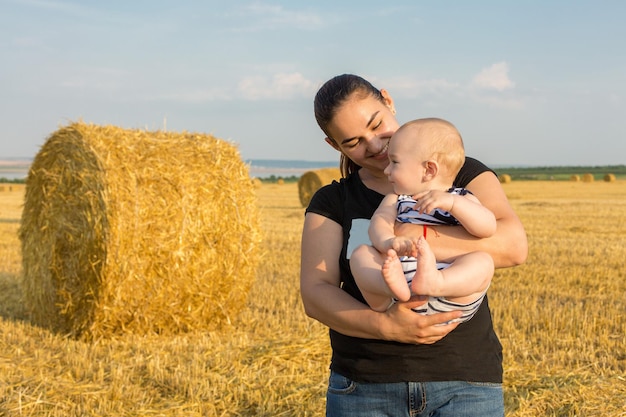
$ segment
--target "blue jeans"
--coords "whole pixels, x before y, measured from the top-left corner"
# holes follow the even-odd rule
[[[336,373],[331,372],[327,394],[326,417],[404,417],[504,417],[504,406],[502,385],[497,383],[475,383],[459,381],[443,382],[362,383],[355,382]]]

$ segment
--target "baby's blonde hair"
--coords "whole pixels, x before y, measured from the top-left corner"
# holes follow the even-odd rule
[[[406,123],[397,131],[408,129],[413,130],[412,139],[423,141],[428,141],[426,145],[430,155],[427,159],[436,161],[439,164],[442,174],[454,179],[465,162],[465,155],[463,141],[459,132],[453,124],[443,119],[437,118],[421,118]]]

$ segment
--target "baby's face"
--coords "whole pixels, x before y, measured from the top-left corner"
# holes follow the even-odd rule
[[[422,191],[421,186],[425,168],[424,163],[427,159],[423,157],[424,151],[423,146],[420,146],[419,141],[414,138],[411,131],[401,130],[393,135],[389,145],[389,164],[384,171],[394,188],[395,194],[402,194],[413,195]]]

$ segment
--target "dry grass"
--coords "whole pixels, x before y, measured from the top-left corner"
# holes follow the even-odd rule
[[[65,338],[27,322],[21,305],[20,258],[17,230],[23,195],[20,191],[0,194],[0,415],[13,416],[313,416],[323,415],[325,383],[330,351],[325,327],[305,317],[298,294],[299,244],[303,213],[296,184],[265,184],[257,190],[265,239],[261,264],[257,271],[248,305],[235,322],[222,331],[199,332],[181,336],[127,336],[91,343]],[[507,416],[625,416],[626,392],[626,270],[624,266],[626,230],[626,182],[513,182],[502,185],[526,227],[530,238],[530,258],[524,266],[498,271],[489,293],[495,324],[505,349],[505,396]]]
[[[505,351],[505,376],[508,408],[515,411],[514,416],[590,416],[624,416],[626,396],[626,270],[624,266],[626,227],[626,182],[609,183],[582,183],[563,182],[553,183],[511,183],[504,187],[516,210],[523,220],[529,237],[530,249],[529,261],[521,267],[498,271],[490,295],[493,306],[493,314]]]

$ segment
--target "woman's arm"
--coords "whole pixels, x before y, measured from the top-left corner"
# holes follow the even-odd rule
[[[463,254],[476,251],[484,251],[490,254],[494,260],[496,268],[510,267],[524,263],[528,254],[527,237],[522,224],[510,205],[500,183],[495,175],[491,172],[483,172],[471,181],[466,187],[475,195],[482,204],[494,213],[497,225],[495,234],[488,238],[479,239],[471,235],[461,227],[440,226],[435,228],[435,233],[428,233],[427,241],[433,249],[439,261],[449,261]],[[396,234],[418,234],[422,229],[411,231],[405,225],[398,225]],[[403,230],[398,230],[399,226]]]
[[[306,314],[333,329],[343,334],[356,337],[390,340],[406,343],[434,343],[442,338],[455,328],[457,324],[435,326],[461,316],[459,312],[444,313],[426,316],[415,313],[409,309],[424,302],[397,303],[384,313],[376,312],[354,298],[340,288],[340,275],[338,261],[342,246],[342,228],[335,222],[318,214],[308,213],[305,218],[302,238],[301,271],[300,282],[301,294]]]
[[[450,211],[453,216],[463,225],[466,230],[474,236],[482,238],[491,237],[495,232],[497,228],[497,223],[494,214],[486,207],[482,205],[474,195],[468,194],[466,195],[452,195],[454,204]]]
[[[497,224],[493,212],[481,204],[479,200],[471,193],[464,195],[453,194],[449,192],[438,190],[431,190],[419,194],[414,197],[418,202],[420,212],[425,213],[430,213],[437,208],[450,212],[463,227],[472,235],[481,238],[490,237],[495,233]]]

